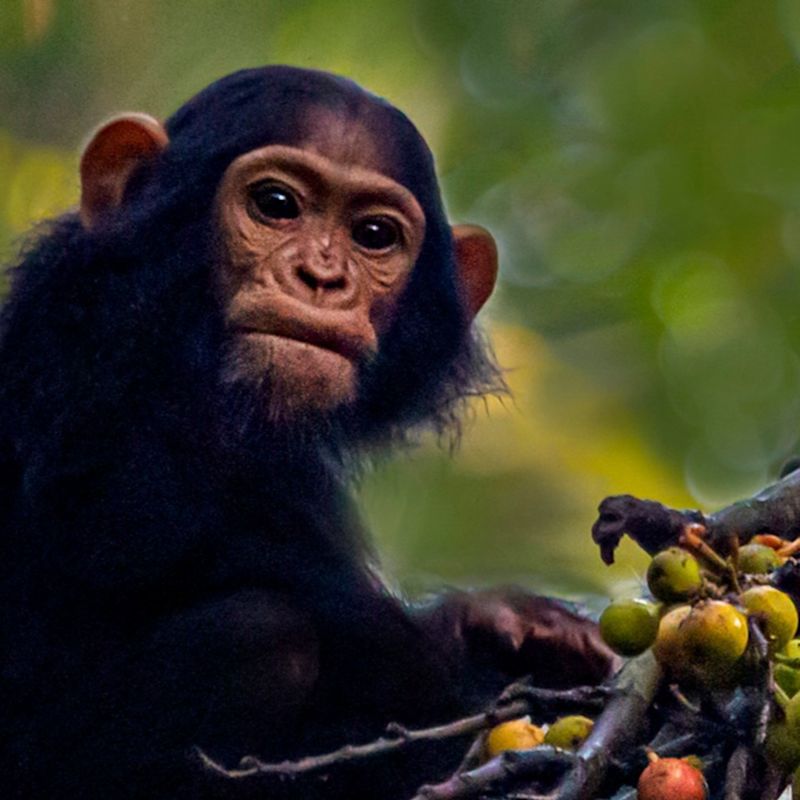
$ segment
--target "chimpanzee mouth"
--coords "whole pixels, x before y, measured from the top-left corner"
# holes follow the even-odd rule
[[[319,335],[301,336],[279,331],[243,327],[236,330],[242,335],[254,337],[268,337],[293,342],[331,352],[350,361],[356,361],[363,360],[369,353],[369,349],[365,348],[363,340],[357,340],[342,336],[334,336],[330,337]]]
[[[286,297],[270,297],[265,299],[259,295],[251,295],[234,299],[227,321],[228,327],[235,335],[250,337],[271,337],[292,341],[326,350],[354,362],[369,360],[377,351],[377,336],[374,326],[367,316],[349,309],[316,309]]]

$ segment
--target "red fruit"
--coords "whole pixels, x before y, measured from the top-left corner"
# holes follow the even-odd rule
[[[700,771],[682,759],[672,758],[656,759],[643,771],[639,779],[637,788],[638,800],[707,800],[707,787],[704,777]]]

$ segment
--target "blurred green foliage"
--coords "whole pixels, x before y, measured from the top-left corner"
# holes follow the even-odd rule
[[[479,403],[461,450],[454,460],[431,444],[377,471],[363,487],[366,508],[393,571],[408,583],[521,579],[554,592],[583,594],[635,577],[636,554],[626,549],[620,568],[602,570],[587,537],[596,504],[606,493],[630,491],[678,504],[718,505],[756,489],[796,447],[800,418],[800,103],[800,4],[795,0],[381,0],[361,4],[345,0],[169,0],[0,0],[0,249],[7,260],[32,222],[67,208],[77,197],[75,170],[80,142],[93,125],[117,110],[137,109],[164,116],[212,79],[243,66],[280,61],[345,73],[405,109],[432,143],[452,218],[484,224],[496,234],[502,252],[502,282],[485,316],[515,392],[515,401]]]

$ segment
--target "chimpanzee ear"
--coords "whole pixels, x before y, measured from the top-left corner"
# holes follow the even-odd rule
[[[493,237],[488,231],[478,226],[470,225],[458,225],[452,227],[458,279],[466,309],[471,317],[475,316],[490,296],[495,284],[498,270],[498,259],[497,248]]]
[[[81,191],[80,218],[85,228],[92,228],[98,225],[107,214],[121,205],[128,180],[136,167],[145,161],[155,157],[168,145],[168,136],[160,122],[146,114],[131,113],[119,116],[103,124],[93,135],[83,151],[80,164]]]

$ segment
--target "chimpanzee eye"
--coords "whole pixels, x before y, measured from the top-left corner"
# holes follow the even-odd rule
[[[389,248],[401,242],[401,232],[398,224],[387,217],[375,216],[377,217],[367,217],[358,221],[352,229],[352,237],[355,242],[365,248],[372,250],[381,250]]]
[[[251,202],[258,216],[272,220],[293,219],[299,216],[300,211],[298,203],[291,191],[282,185],[268,182],[253,185],[249,190]]]

